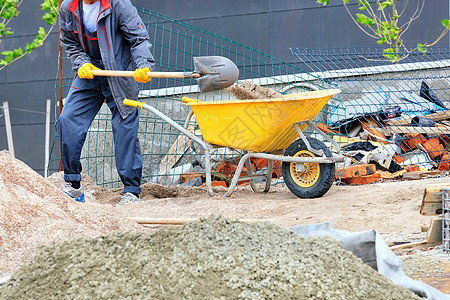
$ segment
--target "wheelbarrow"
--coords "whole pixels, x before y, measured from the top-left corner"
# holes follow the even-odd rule
[[[338,152],[338,156],[333,156],[329,148],[320,140],[306,136],[302,133],[308,126],[325,140],[329,142],[339,151],[338,144],[314,125],[312,121],[334,94],[340,94],[341,90],[334,89],[299,93],[287,95],[282,98],[270,99],[215,101],[204,101],[183,97],[182,101],[192,108],[187,117],[184,126],[182,126],[155,108],[143,102],[125,99],[124,104],[148,110],[184,134],[202,147],[204,151],[206,180],[206,188],[210,196],[215,196],[212,187],[210,153],[213,148],[226,147],[244,151],[224,198],[230,196],[240,181],[249,181],[251,188],[256,192],[266,192],[270,190],[274,160],[282,161],[282,173],[285,184],[292,193],[301,198],[314,198],[323,196],[331,187],[335,177],[335,163],[344,161],[344,157]],[[254,174],[250,158],[260,158],[268,161],[266,174]],[[203,139],[197,136],[187,129],[191,115],[195,114]],[[261,188],[257,186],[256,179],[265,179],[265,185]],[[246,177],[241,175],[245,163],[247,170]]]

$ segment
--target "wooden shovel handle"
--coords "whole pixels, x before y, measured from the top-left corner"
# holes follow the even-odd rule
[[[147,76],[151,78],[188,78],[193,77],[191,78],[196,78],[200,77],[200,73],[186,72],[149,72],[148,71]],[[96,76],[104,76],[125,77],[133,77],[134,71],[125,71],[105,70],[92,70],[93,75]]]
[[[157,218],[135,217],[128,217],[127,219],[135,222],[139,224],[143,224],[164,225],[162,224],[171,225],[182,225],[185,223],[190,222],[197,221],[200,219],[198,218]],[[238,219],[239,222],[246,223],[271,222],[273,221],[269,219]]]

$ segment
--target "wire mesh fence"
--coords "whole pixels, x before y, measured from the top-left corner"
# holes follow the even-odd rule
[[[332,130],[348,135],[352,142],[371,141],[352,145],[347,150],[359,150],[358,154],[352,156],[353,161],[371,160],[367,153],[373,154],[373,145],[383,149],[385,159],[372,159],[372,162],[379,163],[392,173],[403,169],[412,170],[435,170],[448,171],[450,167],[449,154],[450,114],[448,110],[450,89],[449,74],[450,61],[448,48],[440,47],[430,48],[425,56],[421,53],[411,53],[398,63],[392,63],[383,56],[382,47],[366,48],[334,48],[324,49],[290,48],[292,55],[298,59],[296,66],[318,77],[334,83],[342,90],[340,108],[345,114],[329,115],[328,124]]]
[[[310,74],[294,66],[242,44],[194,26],[142,8],[136,8],[147,28],[153,47],[152,51],[156,61],[156,71],[190,71],[194,70],[193,57],[200,56],[224,56],[233,61],[238,67],[240,73],[238,83],[249,81],[284,94],[288,94],[305,91],[335,88],[334,84]],[[143,182],[156,182],[162,184],[182,184],[200,186],[204,183],[204,166],[202,150],[172,127],[147,111],[141,111],[139,131],[138,133],[144,160]],[[189,107],[180,101],[183,96],[203,100],[219,101],[236,99],[235,95],[228,89],[200,94],[197,83],[191,79],[165,79],[153,79],[150,83],[141,85],[140,100],[156,108],[181,125],[186,122],[190,131],[201,137],[195,117],[189,118]],[[108,107],[104,105],[89,130],[81,157],[84,172],[91,176],[97,184],[106,187],[117,187],[121,184],[115,169],[113,140]],[[227,186],[238,162],[243,153],[235,149],[219,148],[213,151],[212,158],[214,184]],[[62,59],[59,71],[64,80],[56,82],[56,94],[66,95],[72,78],[71,69],[68,59]],[[339,99],[335,99],[328,104],[316,118],[315,122],[325,123],[330,114],[344,114],[339,107]],[[50,170],[59,171],[58,136],[55,137]],[[267,162],[255,159],[252,163],[258,173],[265,168]],[[280,176],[280,164],[274,164],[273,178]],[[313,131],[306,134],[314,135]]]
[[[450,189],[446,188],[442,188],[442,214],[443,218],[442,223],[442,241],[443,251],[450,251]]]

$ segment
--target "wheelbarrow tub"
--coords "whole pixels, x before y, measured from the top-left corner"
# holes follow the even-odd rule
[[[270,152],[285,149],[299,136],[293,125],[298,122],[305,121],[312,121],[333,96],[341,91],[337,89],[298,93],[286,95],[282,98],[268,99],[219,101],[201,101],[188,103],[192,108],[205,141],[211,144],[254,152]],[[299,128],[303,131],[307,125],[303,125]]]

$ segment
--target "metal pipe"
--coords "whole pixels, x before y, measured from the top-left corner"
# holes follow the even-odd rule
[[[5,121],[6,132],[7,138],[8,150],[13,157],[15,157],[14,149],[14,145],[13,140],[11,123],[10,118],[9,110],[9,106],[7,101],[5,101],[4,103],[3,101],[3,106]]]
[[[48,168],[50,152],[50,122],[51,104],[51,100],[47,98],[46,109],[46,113],[45,134],[45,145],[44,172],[44,177],[45,179],[48,175]]]
[[[206,180],[206,187],[208,192],[210,196],[216,196],[212,190],[211,182],[211,178],[210,157],[209,150],[205,142],[196,136],[191,132],[170,118],[154,107],[147,104],[143,104],[142,107],[151,112],[166,122],[173,127],[177,129],[198,144],[204,149],[205,153],[205,158]]]

